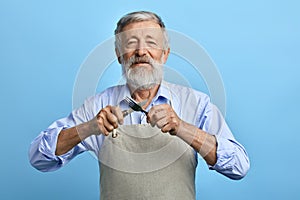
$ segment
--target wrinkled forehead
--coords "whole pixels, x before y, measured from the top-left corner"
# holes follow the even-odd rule
[[[121,37],[121,39],[137,38],[138,39],[145,38],[162,39],[163,37],[163,33],[161,28],[154,28],[149,27],[145,28],[139,28],[127,30],[120,33]]]
[[[140,22],[134,22],[127,25],[123,28],[121,33],[118,34],[120,39],[126,39],[134,37],[137,38],[145,38],[149,37],[157,39],[162,39],[163,37],[163,30],[156,22],[150,21],[144,21]]]

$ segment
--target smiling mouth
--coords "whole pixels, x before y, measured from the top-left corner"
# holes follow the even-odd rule
[[[134,65],[132,66],[139,66],[150,65],[150,63],[148,62],[136,62],[132,64]]]
[[[133,56],[135,57],[131,57],[133,58],[133,63],[132,61],[131,67],[139,66],[143,67],[143,66],[147,67],[152,66],[151,59],[146,56],[141,57]]]

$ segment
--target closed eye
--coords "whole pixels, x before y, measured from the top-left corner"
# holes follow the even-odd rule
[[[148,46],[151,47],[157,47],[157,42],[153,41],[147,41]]]
[[[126,45],[127,48],[135,48],[137,45],[137,41],[135,40],[129,40]]]

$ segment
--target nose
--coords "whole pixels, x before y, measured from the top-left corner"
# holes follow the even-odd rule
[[[141,41],[135,51],[136,55],[138,56],[142,56],[146,55],[148,50],[147,49],[146,45],[142,42]]]

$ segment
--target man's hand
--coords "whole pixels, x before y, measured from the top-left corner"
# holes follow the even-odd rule
[[[99,111],[99,113],[93,119],[89,121],[67,129],[63,129],[60,133],[58,137],[56,149],[55,154],[57,155],[61,155],[67,152],[80,142],[86,138],[92,135],[98,135],[102,133],[106,136],[114,129],[118,127],[118,123],[123,124],[123,116],[122,112],[119,107],[110,106],[106,106],[106,107]]]
[[[118,124],[123,124],[123,115],[121,110],[119,107],[111,106],[107,106],[102,109],[99,112],[96,116],[91,122],[93,124],[97,123],[97,127],[99,128],[100,132],[95,133],[97,134],[104,134],[106,137],[114,129],[118,127]]]
[[[191,124],[187,123],[180,119],[170,105],[166,104],[161,105],[153,106],[148,113],[147,120],[152,126],[156,126],[161,129],[162,132],[168,132],[172,135],[176,135],[183,140],[188,144],[194,148],[205,160],[209,165],[213,165],[217,162],[217,158],[216,153],[217,145],[215,136],[211,135]]]
[[[161,131],[165,133],[168,132],[172,135],[177,135],[178,132],[181,125],[182,121],[177,115],[173,109],[169,104],[160,104],[162,105],[153,106],[148,113],[147,118],[148,123],[149,123],[153,126],[157,125],[156,126],[161,129]]]

